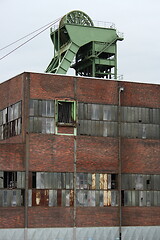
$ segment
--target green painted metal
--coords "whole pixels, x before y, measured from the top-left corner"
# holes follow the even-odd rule
[[[73,135],[76,136],[77,134],[77,124],[76,126],[77,118],[77,113],[78,105],[77,101],[63,100],[56,100],[55,103],[55,122],[58,123],[58,103],[61,102],[68,102],[72,103],[72,107],[71,112],[72,118],[75,123],[76,124],[71,125],[74,129],[73,128],[73,133],[69,134],[67,133],[59,133],[58,129],[59,127],[57,123],[55,126],[55,133],[56,135],[60,135],[73,136]]]
[[[117,78],[117,40],[123,40],[123,37],[118,36],[116,29],[112,28],[100,27],[95,27],[92,20],[84,13],[80,11],[72,11],[64,16],[61,20],[58,28],[53,31],[51,29],[51,38],[54,45],[54,56],[45,72],[49,72],[59,74],[66,74],[70,67],[75,69],[77,75],[94,77],[111,78]]]

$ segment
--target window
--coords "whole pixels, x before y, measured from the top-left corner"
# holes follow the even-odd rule
[[[122,205],[127,206],[160,206],[160,175],[154,175],[136,174],[122,174]]]
[[[22,122],[21,113],[21,102],[17,102],[17,103],[10,106],[6,108],[1,111],[0,112],[0,140],[6,139],[11,137],[14,136],[21,134],[21,126]]]
[[[58,124],[63,125],[69,125],[67,124],[73,125],[75,122],[75,117],[76,115],[75,110],[76,112],[75,107],[75,102],[67,101],[58,101],[57,104],[58,104],[57,108],[58,114],[58,118],[57,120]]]
[[[4,188],[17,188],[17,172],[4,172]]]
[[[74,205],[74,200],[73,173],[51,172],[32,172],[32,176],[30,180],[29,186],[32,186],[32,190],[29,190],[29,206],[63,206],[70,207]],[[76,173],[76,200],[77,206],[93,206],[91,207],[97,206],[101,207],[112,206],[118,206],[118,190],[113,190],[112,184],[116,182],[116,174],[92,173]],[[115,184],[113,188],[115,189]]]
[[[14,172],[4,171],[0,171],[0,207],[6,207],[13,206],[11,207],[18,206],[23,206],[24,204],[24,196],[25,190],[24,192],[25,184],[25,172]]]
[[[36,133],[40,133],[49,134],[54,133],[54,101],[52,100],[37,100],[31,99],[33,100],[30,100],[30,121],[29,127],[30,125],[30,132]]]

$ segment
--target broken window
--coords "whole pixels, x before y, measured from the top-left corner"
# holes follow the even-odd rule
[[[15,190],[4,190],[0,189],[0,207],[9,207],[24,206],[24,190],[17,189]]]
[[[24,197],[25,179],[25,172],[14,172],[0,171],[0,206],[4,207],[7,206],[5,207],[13,206],[11,207],[18,206],[23,206],[24,204]]]
[[[12,105],[6,108],[1,111],[0,112],[0,140],[7,139],[7,138],[21,134],[21,127],[22,123],[21,112],[21,102],[19,102],[17,103]]]
[[[32,99],[31,101],[30,99],[30,112],[29,110],[30,117],[29,122],[30,128],[30,132],[39,133],[48,133],[46,134],[54,133],[54,101],[52,100],[36,100]]]
[[[17,172],[4,172],[4,188],[17,188]]]
[[[75,107],[75,102],[67,101],[59,101],[57,102],[57,106],[58,110],[57,108],[58,120],[57,118],[58,124],[74,124],[75,122],[75,117],[76,115],[75,110],[76,112]]]

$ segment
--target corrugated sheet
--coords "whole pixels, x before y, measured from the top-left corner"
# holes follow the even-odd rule
[[[76,240],[118,240],[118,227],[96,227],[94,228],[40,228],[34,229],[36,228],[24,229],[0,229],[0,240],[74,240],[73,236],[75,232],[76,236]],[[156,226],[150,227],[151,226],[147,227],[122,227],[122,240],[160,240],[160,226]]]

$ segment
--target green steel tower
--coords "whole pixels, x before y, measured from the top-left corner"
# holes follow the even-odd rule
[[[117,79],[117,42],[118,40],[122,41],[124,37],[117,33],[115,26],[111,24],[107,27],[107,23],[103,23],[103,27],[97,27],[93,22],[88,15],[83,12],[79,11],[72,11],[65,15],[61,20],[58,27],[53,30],[51,27],[51,32],[50,36],[54,45],[54,56],[52,60],[46,70],[46,72],[54,73],[59,74],[66,74],[70,67],[76,70],[76,75],[102,78],[113,79]]]

